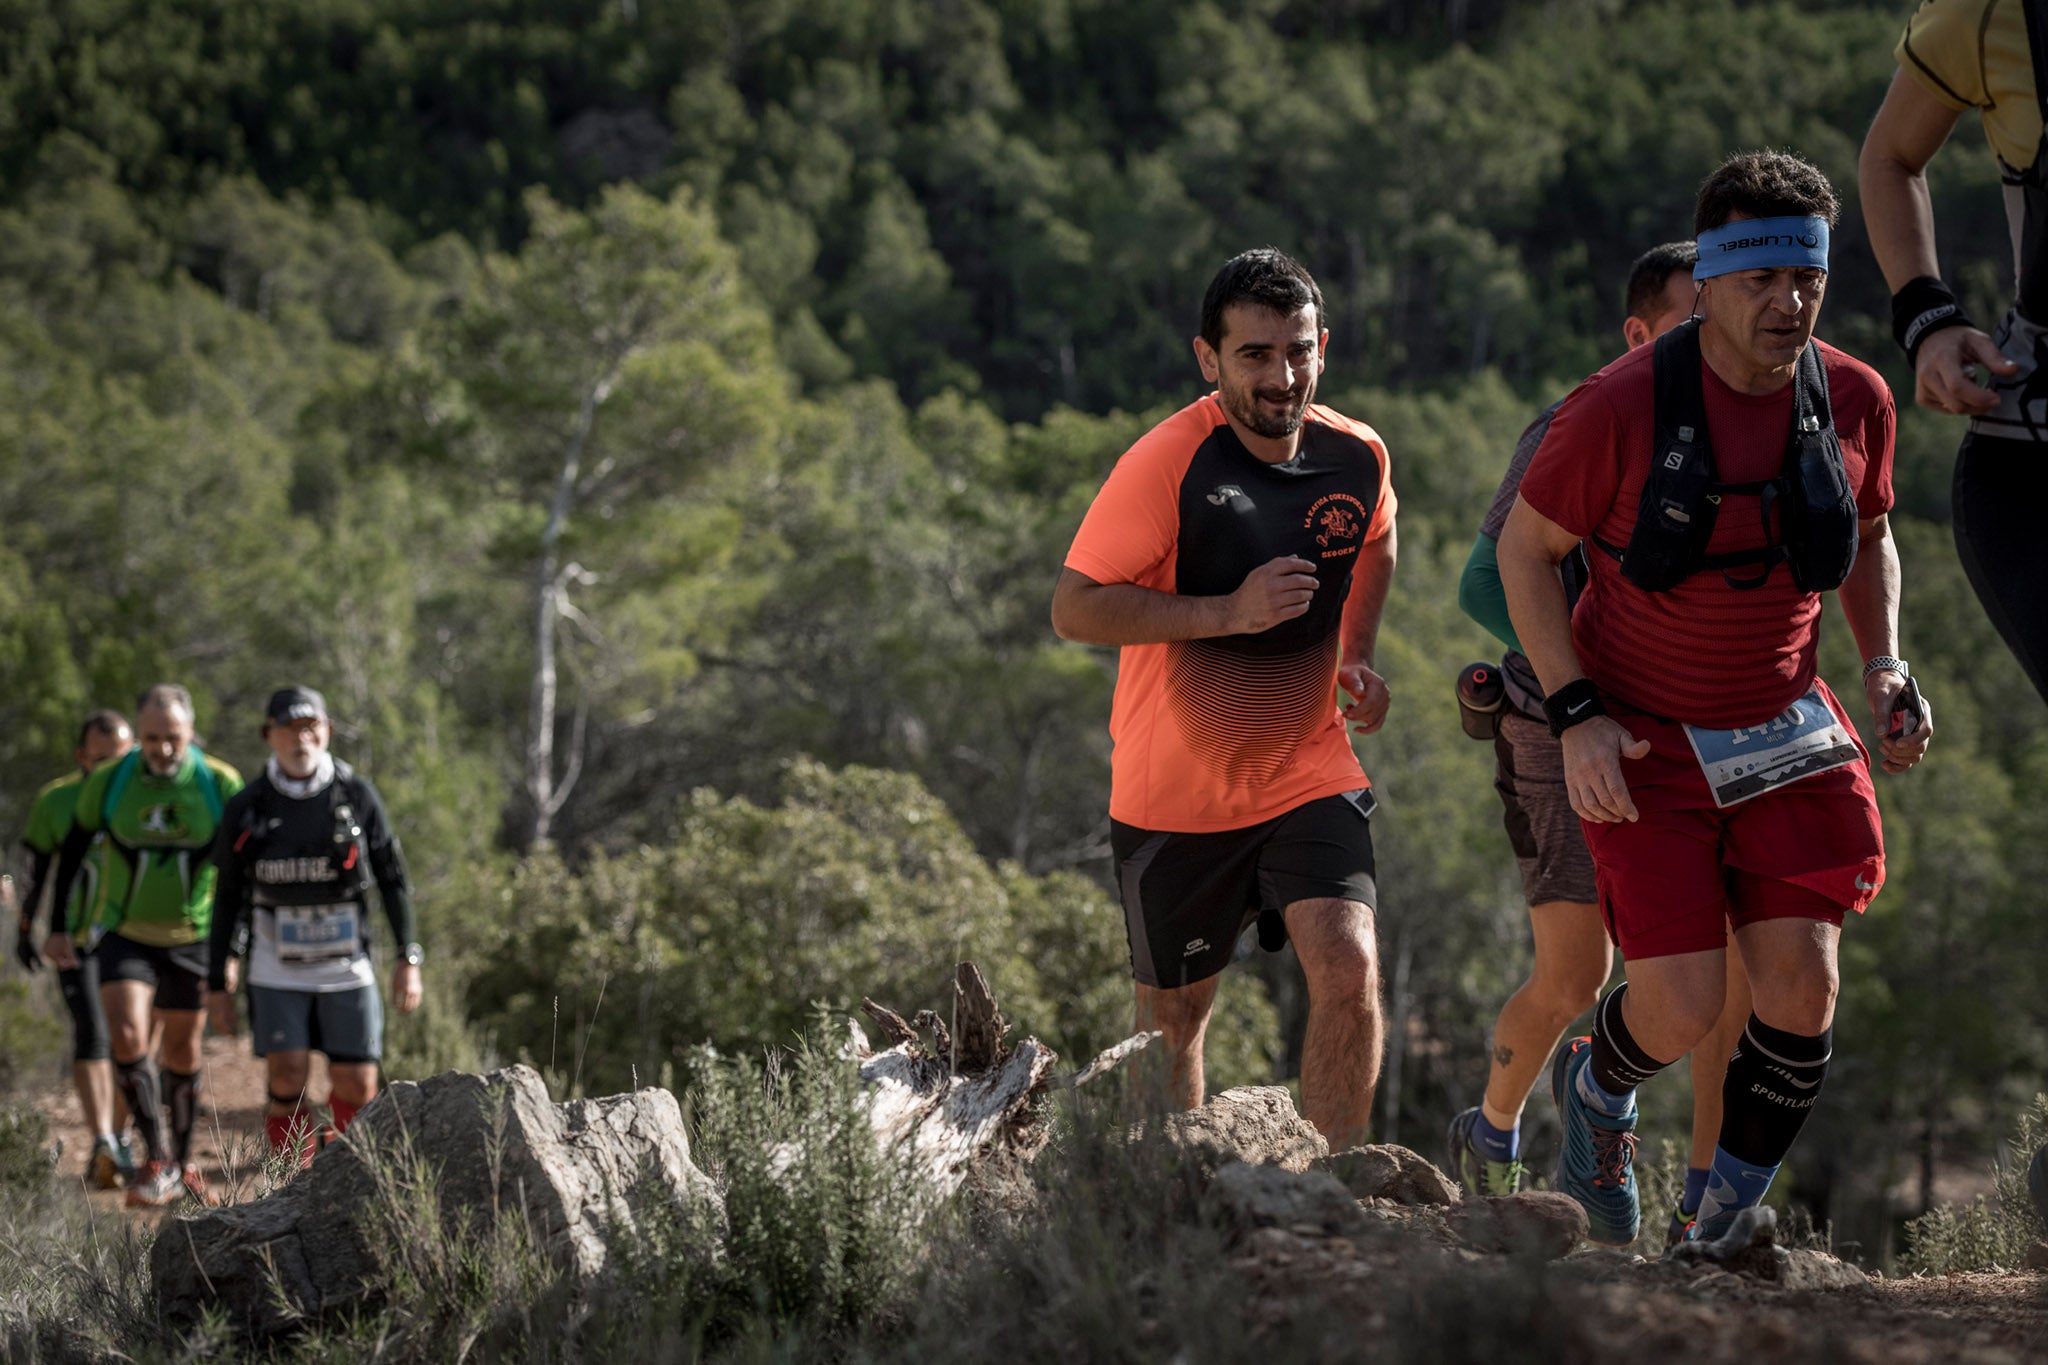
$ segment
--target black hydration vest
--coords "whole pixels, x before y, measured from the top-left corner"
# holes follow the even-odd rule
[[[276,790],[265,773],[252,782],[246,822],[234,846],[236,854],[247,859],[254,905],[269,907],[362,901],[372,881],[363,834],[355,809],[361,804],[351,770],[337,759],[335,774],[324,793],[311,798],[293,799]]]
[[[1796,365],[1791,429],[1782,472],[1772,480],[1731,484],[1718,481],[1705,410],[1698,318],[1669,331],[1654,344],[1655,423],[1649,475],[1643,488],[1634,529],[1625,550],[1595,538],[1598,547],[1618,560],[1623,577],[1645,591],[1669,591],[1695,574],[1718,569],[1732,588],[1753,589],[1763,585],[1776,565],[1788,564],[1795,585],[1807,593],[1840,587],[1854,562],[1858,544],[1858,513],[1833,423],[1826,378],[1816,345],[1809,340]],[[1752,550],[1712,555],[1707,550],[1724,496],[1755,496],[1767,544]],[[1772,539],[1772,508],[1783,536]],[[1735,570],[1754,567],[1754,575],[1738,577]]]

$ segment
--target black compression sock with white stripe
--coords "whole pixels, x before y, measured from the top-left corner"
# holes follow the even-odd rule
[[[1832,1028],[1815,1035],[1799,1035],[1770,1027],[1752,1013],[1730,1059],[1724,1083],[1724,1116],[1719,1145],[1729,1154],[1755,1166],[1774,1167],[1783,1161],[1818,1098],[1831,1056]]]

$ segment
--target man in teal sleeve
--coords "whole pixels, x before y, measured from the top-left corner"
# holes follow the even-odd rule
[[[1520,1185],[1519,1116],[1549,1054],[1569,1023],[1594,1004],[1611,970],[1612,948],[1596,900],[1593,864],[1564,786],[1561,744],[1550,732],[1541,708],[1542,689],[1514,634],[1496,564],[1496,541],[1557,405],[1550,406],[1524,431],[1472,549],[1459,584],[1459,607],[1509,648],[1500,663],[1507,696],[1501,715],[1495,784],[1505,807],[1504,822],[1520,868],[1532,925],[1536,959],[1529,977],[1504,1006],[1497,1021],[1484,1103],[1459,1113],[1449,1125],[1450,1160],[1462,1183],[1476,1194],[1506,1194]],[[1675,1240],[1699,1202],[1720,1124],[1722,1070],[1748,1008],[1747,983],[1731,950],[1729,1007],[1698,1057],[1707,1058],[1692,1069],[1695,1098],[1693,1138],[1685,1193],[1666,1235]],[[1635,261],[1627,287],[1624,335],[1630,349],[1649,343],[1691,315],[1697,290],[1691,274],[1698,255],[1692,242],[1659,245]],[[1575,557],[1564,564],[1569,590],[1578,588],[1585,568]]]

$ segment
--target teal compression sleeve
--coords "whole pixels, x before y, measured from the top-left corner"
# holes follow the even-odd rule
[[[1504,589],[1499,576],[1496,541],[1482,533],[1477,536],[1460,577],[1458,588],[1458,604],[1465,613],[1510,648],[1521,650],[1511,622]]]

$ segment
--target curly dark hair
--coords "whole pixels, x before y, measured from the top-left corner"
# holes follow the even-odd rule
[[[1226,263],[1209,284],[1202,303],[1199,335],[1212,347],[1220,347],[1224,332],[1223,316],[1228,307],[1238,303],[1255,303],[1286,317],[1306,306],[1314,306],[1317,331],[1324,329],[1323,299],[1317,284],[1305,268],[1277,248],[1263,247],[1243,252]]]
[[[1795,216],[1819,216],[1832,228],[1838,221],[1841,203],[1827,178],[1818,168],[1790,153],[1762,150],[1733,154],[1703,181],[1696,200],[1695,229],[1697,234],[1726,225],[1738,212],[1754,217]]]

